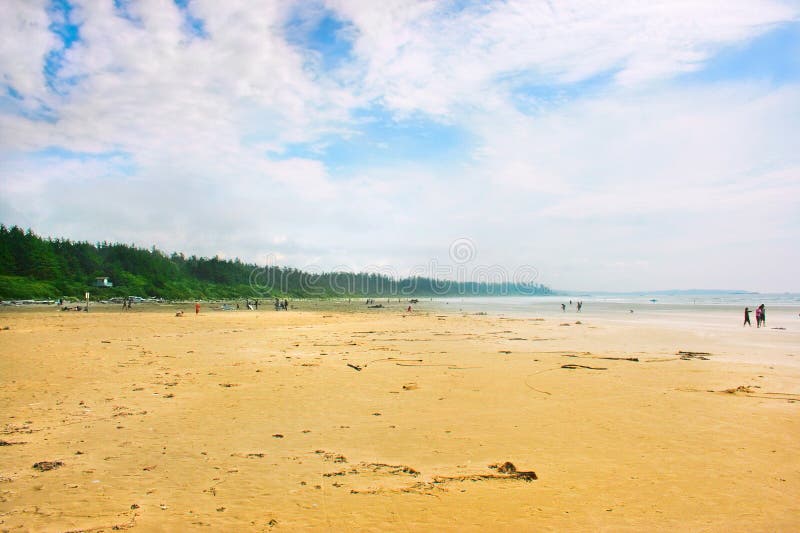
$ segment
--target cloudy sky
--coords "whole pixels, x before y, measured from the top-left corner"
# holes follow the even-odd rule
[[[800,0],[516,0],[498,1],[326,0],[322,1],[166,0],[4,0],[0,28],[0,223],[30,227],[39,234],[93,241],[105,240],[313,269],[392,269],[400,274],[457,266],[459,275],[489,268],[535,267],[539,281],[560,289],[601,290],[721,288],[800,292]]]

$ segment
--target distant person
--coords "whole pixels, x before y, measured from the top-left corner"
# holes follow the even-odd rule
[[[745,325],[752,326],[750,319],[750,315],[751,311],[748,307],[745,307],[744,312],[744,321],[743,326]]]
[[[259,302],[258,298],[257,300],[256,298],[254,302],[255,308],[257,310],[258,310]]]
[[[756,314],[757,327],[760,328],[762,323],[762,310],[761,306],[756,307],[755,316]]]
[[[766,328],[766,313],[765,306],[763,303],[760,305],[761,313],[761,325]]]
[[[562,303],[561,305],[562,309],[562,312],[565,312],[566,308],[566,304]]]
[[[274,300],[274,307],[276,311],[280,309],[280,302],[278,298],[276,297]]]
[[[410,304],[407,309],[407,312],[411,313],[412,312],[412,308]]]
[[[577,304],[577,312],[581,312],[582,306],[582,301],[578,301]]]
[[[201,303],[197,302],[195,304],[195,311],[196,315],[199,315],[200,309],[200,304]]]

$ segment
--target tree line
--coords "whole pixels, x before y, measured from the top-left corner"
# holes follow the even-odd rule
[[[30,230],[0,225],[0,299],[79,298],[88,290],[97,298],[137,296],[162,298],[166,300],[293,297],[418,297],[441,296],[541,295],[551,293],[545,285],[531,283],[503,282],[458,282],[424,277],[394,278],[385,274],[341,272],[312,273],[289,267],[271,266],[262,267],[235,259],[207,258],[174,253],[168,255],[154,247],[147,249],[125,244],[103,242],[97,243],[79,242],[58,238],[42,238]],[[97,277],[108,277],[114,287],[93,287]]]

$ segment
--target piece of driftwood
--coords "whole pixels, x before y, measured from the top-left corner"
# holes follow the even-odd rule
[[[677,353],[680,357],[680,359],[685,360],[697,359],[702,360],[710,360],[705,356],[710,356],[711,354],[707,352],[678,351]]]
[[[524,471],[518,470],[513,463],[506,461],[506,462],[497,464],[489,465],[489,468],[496,469],[498,473],[465,475],[453,476],[436,476],[432,479],[434,483],[443,483],[449,481],[474,481],[492,479],[519,479],[528,482],[539,479],[534,471]]]
[[[561,366],[561,368],[566,369],[576,369],[581,368],[595,370],[607,370],[607,368],[603,367],[593,367],[584,365],[570,364],[566,364]]]

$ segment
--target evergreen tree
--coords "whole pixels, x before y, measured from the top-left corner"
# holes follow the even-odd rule
[[[107,297],[136,295],[178,299],[256,297],[381,297],[511,295],[550,294],[549,289],[543,285],[529,284],[478,282],[459,282],[419,277],[398,280],[382,274],[341,272],[309,273],[290,267],[260,267],[234,259],[186,257],[181,253],[166,254],[155,248],[144,249],[131,245],[104,242],[93,244],[62,239],[42,239],[30,230],[0,225],[0,299],[42,297],[80,296],[93,285],[95,278],[109,276],[114,284],[114,288],[99,288],[93,291]]]

